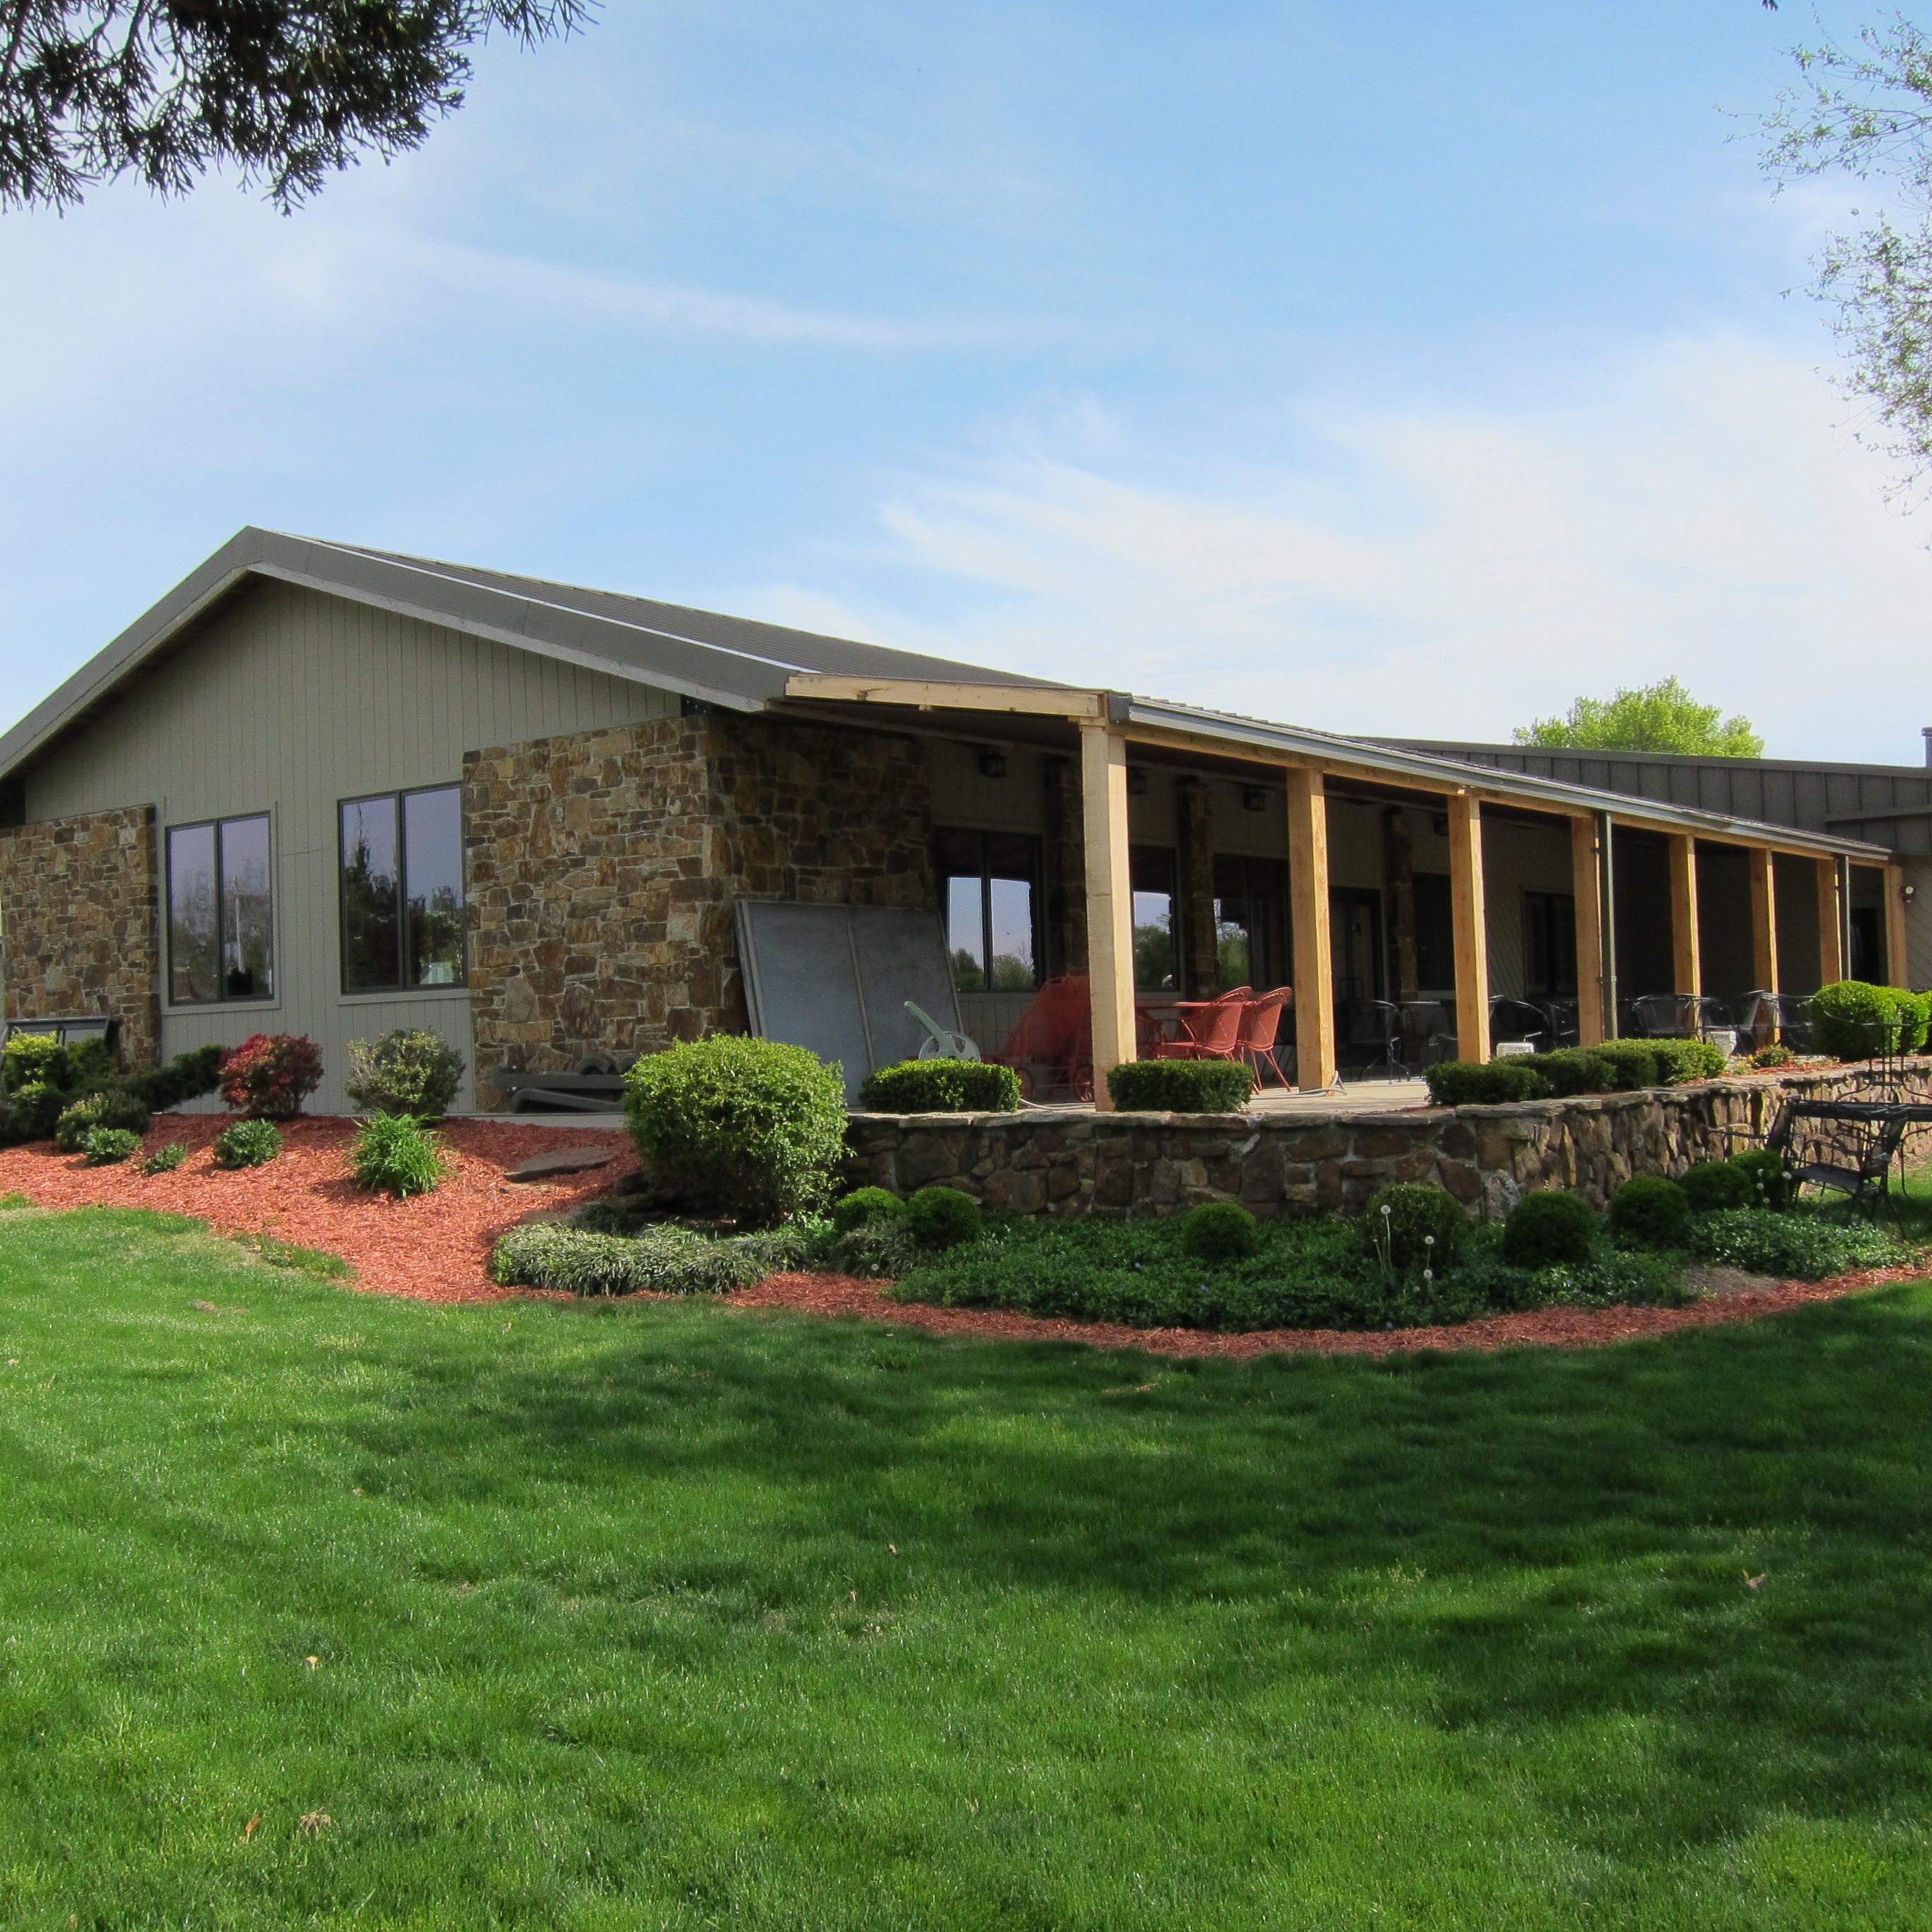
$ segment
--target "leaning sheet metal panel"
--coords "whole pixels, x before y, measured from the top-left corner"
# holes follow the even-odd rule
[[[844,1066],[848,1096],[854,1096],[870,1070],[914,1055],[926,1031],[904,1009],[906,1000],[915,1001],[944,1026],[959,1025],[951,969],[938,914],[932,910],[740,901],[735,910],[752,1028],[759,1036],[803,1046]]]

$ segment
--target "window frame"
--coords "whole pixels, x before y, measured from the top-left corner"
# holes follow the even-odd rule
[[[1575,998],[1578,993],[1580,969],[1576,942],[1576,903],[1574,894],[1544,888],[1523,888],[1522,893],[1521,928],[1524,994],[1529,999]],[[1563,978],[1561,973],[1538,974],[1534,970],[1539,951],[1545,956],[1541,962],[1545,967],[1569,965],[1568,984],[1538,982]],[[1567,926],[1561,911],[1568,908]]]
[[[338,973],[338,998],[347,1000],[382,1000],[468,995],[468,930],[466,878],[460,881],[463,891],[459,970],[453,981],[410,985],[402,979],[410,940],[408,848],[405,799],[429,794],[454,793],[458,808],[459,865],[462,862],[460,782],[445,782],[345,796],[337,800],[334,809],[337,853]],[[344,844],[345,808],[387,800],[394,810],[398,913],[396,921],[395,981],[386,985],[350,986],[348,982],[350,926],[346,901],[346,863]]]
[[[1038,832],[946,824],[933,827],[934,872],[946,933],[949,969],[954,971],[948,881],[974,875],[946,868],[939,862],[943,840],[968,836],[978,842],[982,986],[971,992],[955,987],[957,998],[993,993],[1014,998],[1036,992],[1046,980],[1043,962],[1045,842]],[[1032,877],[1024,881],[1029,892],[1032,985],[1026,988],[995,988],[991,984],[994,962],[992,888],[994,878],[988,856],[988,842],[997,839],[1019,839],[1026,842],[1030,854]]]
[[[165,1010],[194,1012],[224,1007],[250,1007],[268,1011],[281,1005],[281,976],[278,943],[281,923],[279,898],[278,828],[277,810],[272,806],[258,809],[207,815],[161,826],[161,923],[164,932],[160,973]],[[266,994],[230,994],[225,991],[226,974],[223,970],[224,826],[264,820],[267,827],[270,991]],[[209,998],[181,999],[175,995],[173,836],[206,828],[213,830],[217,992]]]

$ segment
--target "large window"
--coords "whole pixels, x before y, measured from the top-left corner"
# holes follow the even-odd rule
[[[343,988],[350,993],[458,985],[464,982],[464,898],[459,788],[449,786],[346,800],[340,807],[340,893]]]
[[[269,818],[265,814],[170,828],[166,835],[170,1001],[178,1005],[273,997],[272,898]]]
[[[1573,896],[1526,890],[1522,895],[1526,992],[1533,995],[1573,994],[1577,991],[1577,965],[1575,931],[1575,902]]]
[[[962,992],[1030,991],[1037,985],[1036,942],[1040,860],[1040,842],[1028,835],[942,830],[935,835],[935,862],[946,914],[947,939],[957,989]]]
[[[1130,867],[1132,893],[1135,986],[1142,992],[1175,992],[1180,985],[1174,915],[1177,877],[1176,854],[1171,848],[1136,844],[1130,847]]]
[[[1218,985],[1222,991],[1246,984],[1261,990],[1283,984],[1287,977],[1282,912],[1286,885],[1286,868],[1282,861],[1226,854],[1216,855],[1213,862]]]
[[[1454,992],[1456,985],[1451,881],[1449,874],[1417,872],[1413,880],[1418,986],[1424,992],[1437,993]]]

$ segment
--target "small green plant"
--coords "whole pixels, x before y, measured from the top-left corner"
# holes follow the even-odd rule
[[[832,1204],[829,1217],[835,1232],[843,1236],[873,1221],[903,1220],[905,1204],[888,1189],[868,1186],[854,1190]]]
[[[1452,1262],[1468,1225],[1466,1213],[1454,1198],[1441,1188],[1418,1184],[1398,1184],[1382,1188],[1370,1198],[1358,1228],[1388,1270],[1400,1276],[1445,1270]]]
[[[1660,1082],[1665,1084],[1684,1084],[1717,1077],[1723,1073],[1728,1060],[1724,1052],[1712,1042],[1696,1039],[1656,1039],[1642,1042],[1657,1065]]]
[[[150,1177],[174,1171],[186,1163],[190,1156],[190,1149],[186,1142],[177,1140],[166,1143],[151,1153],[142,1162],[141,1171],[144,1176]]]
[[[86,1166],[96,1166],[122,1163],[130,1158],[141,1147],[141,1136],[130,1130],[104,1126],[92,1128],[86,1136],[84,1147]]]
[[[344,1086],[348,1098],[356,1108],[379,1114],[433,1121],[443,1118],[460,1088],[465,1064],[463,1055],[430,1028],[393,1029],[375,1041],[351,1040],[348,1044],[351,1072]]]
[[[386,1192],[398,1198],[434,1191],[449,1169],[436,1136],[412,1116],[377,1114],[365,1122],[358,1131],[350,1154],[350,1167],[358,1184],[369,1190]]]
[[[1516,1056],[1490,1062],[1443,1061],[1424,1070],[1432,1103],[1440,1106],[1508,1104],[1547,1097],[1552,1091],[1551,1082],[1530,1063],[1536,1056]]]
[[[1749,1056],[1750,1063],[1754,1067],[1767,1070],[1786,1066],[1794,1064],[1798,1057],[1791,1048],[1780,1043],[1772,1043],[1758,1048]]]
[[[1196,1206],[1180,1219],[1180,1244],[1184,1254],[1212,1266],[1248,1258],[1257,1252],[1261,1244],[1258,1225],[1253,1214],[1234,1202],[1208,1202]]]
[[[220,1066],[220,1095],[230,1107],[244,1110],[250,1118],[270,1120],[292,1118],[300,1113],[303,1100],[320,1084],[324,1071],[319,1048],[308,1036],[284,1034],[256,1034],[226,1054]]]
[[[1682,1248],[1688,1239],[1691,1217],[1690,1203],[1684,1188],[1675,1181],[1656,1175],[1637,1175],[1625,1181],[1612,1196],[1608,1210],[1611,1234],[1623,1246],[1659,1250]]]
[[[1732,1161],[1698,1162],[1688,1168],[1678,1180],[1694,1214],[1704,1214],[1757,1205],[1754,1177]]]
[[[214,1165],[220,1168],[234,1170],[264,1165],[276,1158],[283,1149],[282,1136],[271,1122],[260,1119],[244,1119],[226,1126],[218,1134],[213,1144]]]
[[[53,1136],[57,1146],[64,1152],[81,1151],[92,1132],[98,1128],[114,1128],[131,1132],[138,1138],[146,1132],[150,1124],[149,1109],[138,1096],[121,1088],[109,1088],[88,1094],[64,1108],[57,1120]]]
[[[1732,1156],[1730,1165],[1746,1174],[1753,1190],[1746,1205],[1778,1210],[1789,1204],[1790,1180],[1783,1156],[1768,1149],[1756,1149]]]
[[[1498,1251],[1503,1261],[1511,1266],[1532,1270],[1585,1265],[1590,1262],[1602,1219],[1589,1204],[1574,1192],[1555,1189],[1526,1195],[1511,1208],[1504,1221]]]
[[[1244,1110],[1253,1095],[1252,1078],[1245,1064],[1223,1060],[1155,1060],[1124,1063],[1107,1070],[1105,1082],[1116,1108],[1122,1112],[1228,1114]]]
[[[846,1117],[842,1073],[804,1048],[770,1040],[723,1035],[676,1046],[640,1060],[626,1076],[629,1130],[654,1184],[694,1210],[719,1212],[749,1225],[772,1225],[818,1208],[829,1196],[843,1154]]]
[[[1010,1067],[986,1062],[950,1059],[911,1060],[881,1068],[870,1076],[861,1088],[860,1105],[870,1112],[902,1114],[981,1112],[1016,1112],[1021,1105],[1021,1084],[1018,1074]]]
[[[941,1251],[978,1240],[982,1232],[983,1216],[979,1202],[959,1190],[933,1185],[918,1190],[904,1204],[904,1221],[908,1231],[922,1248]]]

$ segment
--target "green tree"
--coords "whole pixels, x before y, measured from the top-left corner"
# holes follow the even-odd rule
[[[1763,740],[1742,716],[1720,718],[1719,707],[1699,704],[1673,676],[1651,686],[1634,689],[1621,688],[1607,700],[1579,697],[1564,716],[1540,719],[1513,730],[1513,742],[1528,746],[1640,751],[1754,758],[1763,755]]]
[[[461,104],[471,46],[499,28],[528,44],[569,32],[584,19],[589,0],[0,0],[0,206],[68,206],[100,181],[132,172],[162,193],[183,193],[212,167],[233,166],[244,182],[265,182],[270,198],[285,212],[320,188],[326,176],[370,153],[388,159],[424,141],[432,123]]]
[[[1865,28],[1850,47],[1830,43],[1792,50],[1802,77],[1766,118],[1765,166],[1780,188],[1799,178],[1836,172],[1877,186],[1882,202],[1856,230],[1832,235],[1817,262],[1812,292],[1832,310],[1832,326],[1848,358],[1840,386],[1868,413],[1853,434],[1901,464],[1901,488],[1932,479],[1932,40],[1903,16],[1893,15],[1881,26]]]

